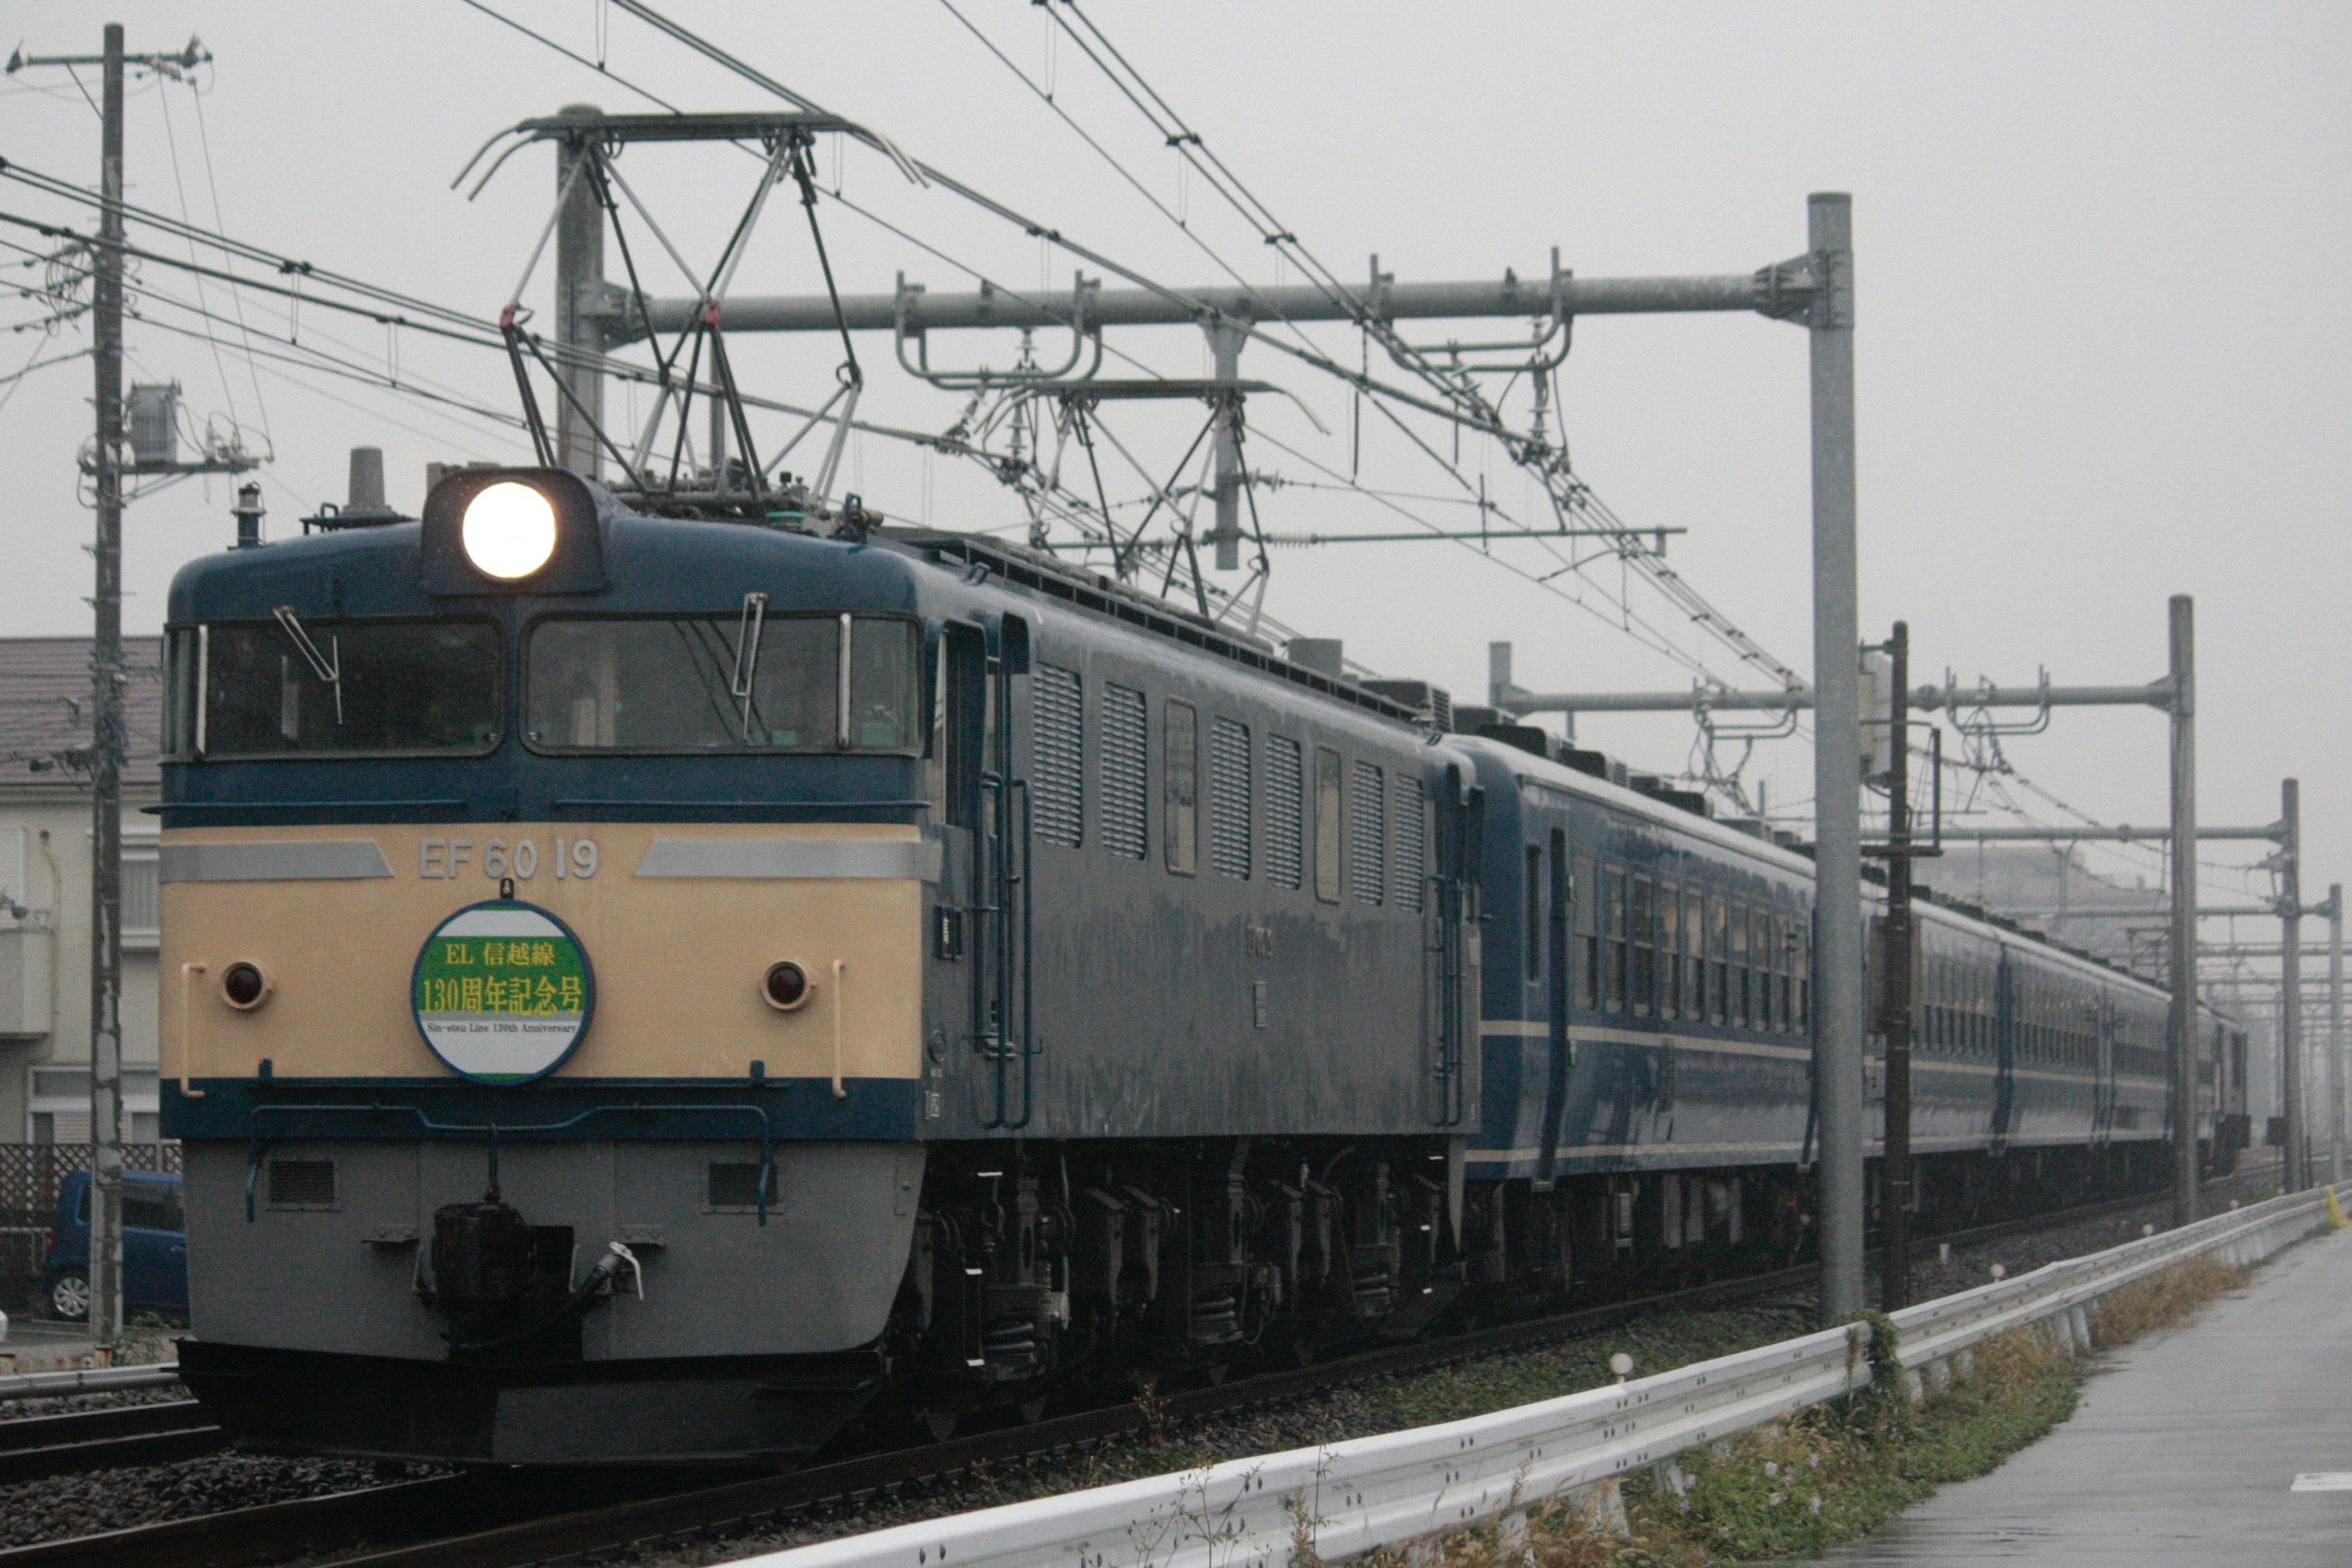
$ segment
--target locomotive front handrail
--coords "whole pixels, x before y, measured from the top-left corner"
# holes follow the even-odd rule
[[[497,1122],[450,1122],[435,1120],[420,1106],[372,1100],[364,1103],[274,1103],[253,1106],[247,1114],[250,1121],[268,1114],[409,1114],[426,1131],[486,1135],[491,1149],[492,1184],[495,1187],[496,1141],[500,1134],[527,1134],[565,1131],[601,1115],[623,1113],[653,1114],[663,1112],[738,1113],[754,1116],[761,1121],[759,1178],[756,1207],[759,1224],[764,1227],[768,1217],[768,1192],[773,1171],[773,1121],[766,1109],[751,1102],[705,1102],[652,1105],[638,1102],[594,1106],[556,1121],[517,1124]],[[254,1186],[262,1155],[270,1143],[256,1131],[249,1161],[247,1222],[255,1219]]]

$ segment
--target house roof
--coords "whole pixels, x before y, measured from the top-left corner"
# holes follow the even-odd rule
[[[92,639],[86,637],[0,638],[0,787],[10,784],[79,782],[87,778],[87,751],[91,742],[89,658]],[[163,694],[160,637],[126,637],[122,641],[130,679],[125,693],[127,752],[123,780],[127,786],[159,786]]]

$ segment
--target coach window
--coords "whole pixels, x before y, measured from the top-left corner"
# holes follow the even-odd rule
[[[1706,930],[1704,895],[1695,888],[1683,890],[1681,928],[1685,978],[1681,1005],[1684,1016],[1694,1021],[1702,1021],[1706,1014],[1706,983],[1705,934]]]
[[[1164,847],[1166,868],[1174,875],[1192,876],[1197,872],[1198,845],[1198,729],[1196,710],[1191,704],[1171,700],[1166,704],[1164,721],[1165,829]]]
[[[1341,759],[1336,750],[1318,746],[1315,754],[1315,871],[1316,895],[1319,901],[1336,903],[1340,899],[1342,852]]]
[[[1628,971],[1626,879],[1624,871],[1612,866],[1604,873],[1606,884],[1607,988],[1607,1005],[1610,1011],[1624,1011],[1627,1002]]]
[[[1785,1011],[1788,999],[1786,980],[1787,954],[1783,938],[1783,923],[1779,915],[1759,910],[1757,939],[1762,949],[1762,964],[1769,972],[1763,1001],[1765,1014],[1760,1026],[1775,1032],[1784,1032],[1789,1026]]]
[[[1796,920],[1797,945],[1794,955],[1797,997],[1797,1027],[1801,1032],[1810,1033],[1811,1026],[1810,1008],[1811,1000],[1811,951],[1810,917],[1801,911]]]
[[[1728,970],[1727,901],[1718,895],[1709,895],[1707,901],[1706,942],[1711,973],[1708,1009],[1709,1021],[1717,1026],[1727,1024],[1729,1015],[1729,973]]]
[[[1754,1016],[1752,979],[1749,948],[1749,910],[1744,903],[1733,901],[1729,903],[1730,954],[1733,991],[1730,1007],[1730,1021],[1735,1027],[1751,1027]]]
[[[1657,896],[1661,980],[1658,1003],[1661,1016],[1670,1018],[1679,1017],[1684,964],[1681,944],[1681,905],[1679,889],[1674,883],[1660,882]]]
[[[1792,1031],[1796,1026],[1796,1006],[1795,993],[1796,960],[1800,943],[1797,920],[1785,916],[1779,921],[1780,943],[1780,962],[1782,970],[1780,1026],[1783,1032]]]
[[[1529,843],[1526,847],[1524,874],[1525,903],[1523,940],[1525,980],[1534,984],[1541,979],[1543,858],[1540,846]]]
[[[1655,1001],[1657,933],[1654,882],[1649,877],[1637,876],[1633,879],[1630,911],[1633,954],[1632,996],[1633,1012],[1641,1016],[1652,1013]]]
[[[1580,994],[1578,1005],[1589,1010],[1600,1007],[1601,966],[1601,945],[1599,929],[1600,885],[1596,879],[1594,862],[1587,857],[1575,858],[1572,888],[1578,943]]]

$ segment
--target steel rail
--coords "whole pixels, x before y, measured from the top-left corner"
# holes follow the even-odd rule
[[[165,1463],[200,1456],[227,1447],[229,1439],[192,1398],[167,1402],[22,1418],[0,1424],[0,1485],[130,1465]]]

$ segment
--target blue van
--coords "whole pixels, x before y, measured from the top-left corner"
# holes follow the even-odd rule
[[[125,1310],[184,1314],[188,1305],[183,1185],[181,1175],[125,1172],[123,1177],[123,1292]],[[90,1179],[88,1172],[75,1172],[61,1183],[44,1274],[46,1302],[54,1317],[77,1321],[87,1320],[90,1307],[89,1199]]]

